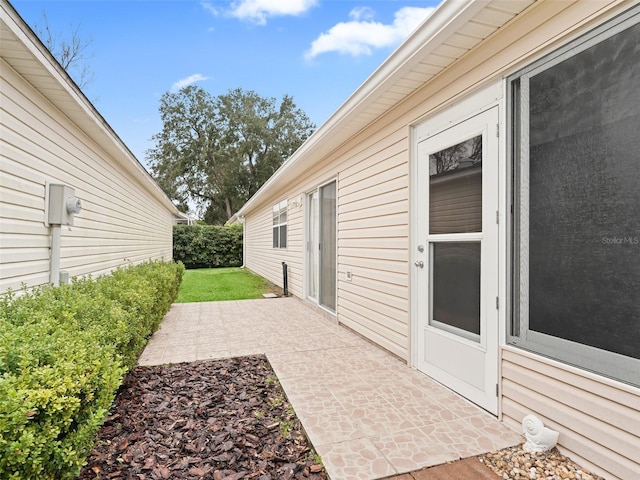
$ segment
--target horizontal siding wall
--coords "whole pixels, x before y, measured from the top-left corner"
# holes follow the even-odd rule
[[[72,276],[106,273],[119,266],[154,259],[172,259],[172,212],[156,199],[119,164],[114,161],[75,125],[3,62],[2,66],[0,127],[2,131],[1,145],[0,212],[0,292],[19,288],[24,281],[29,287],[49,282],[50,229],[44,225],[46,183],[62,183],[74,187],[76,196],[82,200],[82,210],[75,218],[75,225],[70,228],[62,227],[61,268]]]
[[[410,194],[410,129],[446,110],[466,116],[474,112],[460,112],[457,106],[468,95],[503,78],[598,25],[605,19],[623,11],[635,2],[602,1],[597,2],[539,2],[509,25],[485,41],[481,48],[473,50],[415,94],[382,117],[302,176],[291,180],[286,190],[275,192],[269,203],[247,215],[249,267],[270,278],[278,278],[281,258],[293,265],[294,294],[301,295],[304,261],[302,245],[276,256],[269,251],[271,243],[270,206],[284,198],[292,199],[331,178],[338,178],[338,320],[378,344],[405,359],[409,359]],[[560,431],[560,448],[578,463],[610,479],[640,479],[640,392],[636,389],[506,346],[502,354],[501,406],[504,421],[520,431],[520,421],[526,414],[535,413],[550,427]],[[507,296],[507,270],[502,266],[501,298]],[[501,101],[502,93],[486,99],[486,105]],[[509,232],[503,230],[503,255],[507,254],[504,245]],[[296,216],[302,232],[304,214]],[[345,280],[347,270],[354,275],[351,282]],[[506,166],[503,143],[501,170]],[[502,312],[501,324],[504,329],[507,318]],[[448,120],[444,121],[435,130],[446,128]]]
[[[503,421],[520,431],[523,417],[532,413],[538,416],[547,427],[560,432],[559,443],[562,451],[579,464],[609,479],[621,479],[630,480],[640,478],[640,389],[614,382],[511,347],[505,347],[502,353],[502,403]]]
[[[283,275],[282,262],[287,262],[288,286],[290,293],[302,299],[303,279],[303,257],[302,253],[304,238],[302,207],[294,204],[295,200],[299,202],[299,197],[288,197],[284,195],[273,202],[274,205],[285,199],[288,199],[287,240],[287,249],[273,248],[272,238],[272,208],[271,204],[245,219],[245,266],[278,286],[283,287]]]
[[[338,318],[340,322],[402,358],[408,359],[409,349],[409,292],[408,273],[409,251],[409,158],[408,127],[402,125],[399,129],[384,130],[369,144],[362,144],[359,151],[355,150],[340,172],[338,190]],[[352,280],[346,281],[346,271],[352,272]]]
[[[288,267],[288,280],[290,293],[300,298],[304,298],[305,254],[305,208],[306,194],[317,189],[318,186],[337,180],[337,169],[335,164],[317,166],[307,171],[305,176],[292,179],[289,188],[285,191],[277,192],[258,209],[251,212],[245,219],[245,257],[246,267],[277,285],[282,286],[282,261],[286,262]],[[286,249],[272,249],[272,206],[284,199],[288,200],[288,236]]]
[[[246,267],[278,285],[282,285],[282,261],[288,262],[289,291],[300,298],[304,298],[305,259],[305,194],[332,180],[337,180],[338,207],[337,272],[338,282],[337,315],[340,322],[402,358],[408,359],[409,329],[408,253],[409,237],[409,129],[405,124],[382,130],[381,135],[342,150],[325,163],[307,172],[305,176],[293,180],[287,190],[274,194],[268,202],[245,217]],[[288,249],[272,249],[272,206],[284,199],[288,199]],[[346,271],[352,272],[352,281],[346,281]]]
[[[290,246],[286,252],[273,252],[271,248],[271,206],[284,198],[294,199],[332,178],[338,178],[338,320],[344,324],[404,359],[409,360],[410,313],[409,309],[410,247],[410,136],[412,127],[455,105],[467,95],[501,79],[509,73],[535,59],[542,53],[565,42],[566,38],[597,24],[598,14],[625,8],[615,2],[540,2],[509,26],[486,40],[481,49],[472,50],[450,68],[342,146],[336,146],[336,151],[298,178],[292,178],[285,189],[272,192],[273,196],[247,214],[247,267],[270,279],[280,279],[281,260],[290,263],[294,295],[303,295],[304,253],[302,242],[298,247]],[[300,213],[297,220],[304,239],[304,214]],[[501,100],[499,96],[487,99],[485,106]],[[346,271],[353,273],[352,281],[346,281]]]

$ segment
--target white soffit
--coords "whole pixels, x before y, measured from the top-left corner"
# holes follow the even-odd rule
[[[537,0],[444,0],[437,8],[406,40],[280,168],[250,200],[238,211],[238,216],[242,216],[271,195],[270,190],[283,185],[325,157],[378,118],[402,102],[511,20],[533,4]]]
[[[156,199],[164,203],[172,212],[177,213],[177,209],[131,152],[84,95],[10,4],[5,0],[0,0],[0,55],[2,59],[36,89],[46,99],[73,122],[112,157],[138,179]]]

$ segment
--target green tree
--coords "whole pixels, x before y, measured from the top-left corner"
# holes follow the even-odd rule
[[[189,205],[195,206],[209,223],[223,223],[234,214],[308,137],[315,127],[304,112],[295,105],[292,97],[285,95],[280,102],[273,98],[265,98],[252,91],[237,88],[215,98],[198,86],[188,86],[175,93],[167,92],[162,96],[159,109],[163,126],[162,131],[152,137],[156,147],[147,151],[146,156],[154,178],[171,199],[185,212]]]

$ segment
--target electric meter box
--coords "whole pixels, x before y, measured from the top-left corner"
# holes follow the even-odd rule
[[[49,184],[48,224],[53,225],[65,225],[74,226],[74,215],[81,211],[81,202],[75,195],[75,190],[67,185],[57,184]]]

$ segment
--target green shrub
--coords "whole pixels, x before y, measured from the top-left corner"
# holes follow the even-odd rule
[[[75,280],[69,285],[40,288],[16,298],[9,293],[0,300],[0,479],[72,479],[76,477],[95,441],[95,434],[104,420],[127,369],[133,366],[147,341],[176,297],[184,269],[182,264],[151,262],[115,271],[110,275],[94,279]]]
[[[242,265],[242,252],[243,232],[242,225],[237,224],[229,226],[195,225],[175,225],[173,232],[173,255],[175,260],[182,262],[187,269],[202,268],[237,267]]]

